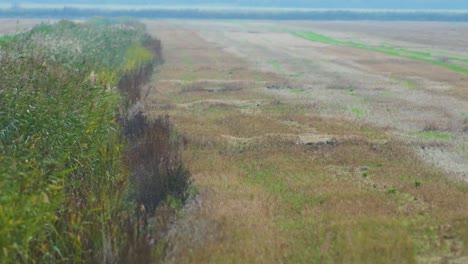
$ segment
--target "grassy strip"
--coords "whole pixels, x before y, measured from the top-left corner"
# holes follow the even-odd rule
[[[377,52],[392,56],[405,58],[429,63],[452,70],[461,73],[468,74],[468,67],[446,62],[441,61],[436,58],[429,52],[422,52],[409,50],[400,48],[396,48],[391,46],[386,45],[378,46],[371,46],[361,43],[350,41],[345,41],[339,40],[332,38],[319,34],[312,32],[296,31],[286,30],[293,35],[310,41],[323,43],[333,45],[345,46],[352,47],[365,50]],[[462,58],[448,57],[446,59],[449,61],[465,61],[466,59]]]
[[[427,139],[444,140],[448,140],[452,138],[451,134],[434,131],[421,131],[421,132],[414,133],[416,137],[422,139]]]
[[[143,47],[148,38],[144,33],[144,26],[132,21],[95,19],[83,24],[62,21],[54,25],[42,24],[25,33],[0,38],[0,257],[4,262],[81,262],[92,259],[106,262],[114,260],[128,240],[126,229],[131,222],[134,206],[131,201],[124,203],[124,197],[128,196],[127,167],[122,158],[124,146],[119,125],[116,119],[116,111],[124,114],[121,106],[123,100],[117,87],[122,76],[153,62],[155,54]]]

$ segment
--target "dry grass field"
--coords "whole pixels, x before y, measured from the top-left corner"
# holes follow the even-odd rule
[[[374,44],[403,45],[407,48],[432,49],[442,53],[468,55],[458,43],[459,35],[453,34],[453,42],[442,34],[452,25],[437,24],[433,33],[413,34],[412,25],[404,24],[367,26],[335,23],[213,22],[147,21],[148,30],[162,40],[165,59],[148,88],[148,95],[144,103],[145,111],[154,116],[167,114],[186,141],[183,158],[191,172],[197,193],[178,215],[158,249],[166,249],[165,261],[171,263],[277,263],[466,263],[468,259],[468,204],[467,173],[468,89],[465,74],[427,63],[344,46],[313,42],[291,35],[287,30],[309,30],[332,37]],[[439,31],[441,38],[426,42],[425,37],[437,38]],[[420,33],[423,25],[415,24]]]
[[[342,45],[330,45],[318,42],[312,42],[292,35],[284,30],[305,30],[315,32],[344,41],[352,41],[378,47],[385,45],[420,52],[429,53],[436,57],[452,56],[464,62],[468,56],[468,50],[456,46],[467,41],[465,32],[468,28],[465,24],[453,25],[449,24],[387,23],[374,24],[358,23],[286,23],[278,25],[271,23],[229,23],[223,25],[199,22],[189,24],[193,29],[198,31],[208,40],[222,46],[232,53],[244,57],[259,69],[272,71],[287,77],[293,88],[302,90],[300,99],[319,103],[321,115],[345,116],[383,128],[408,143],[414,145],[422,158],[431,162],[459,179],[468,179],[467,149],[468,145],[468,85],[466,73],[461,73],[422,61],[408,59]],[[280,89],[279,94],[291,93],[290,89]],[[455,29],[458,34],[447,34]],[[396,36],[395,30],[399,32],[398,40]],[[389,36],[384,36],[388,30]]]
[[[146,99],[138,106],[150,116],[168,115],[184,142],[182,157],[192,175],[194,190],[189,202],[174,215],[160,208],[154,225],[171,226],[157,237],[165,237],[154,246],[155,262],[186,263],[468,263],[468,74],[436,64],[452,62],[461,67],[468,65],[468,24],[418,23],[196,21],[163,21],[145,21],[148,31],[162,41],[165,63],[158,67],[146,90]],[[436,58],[436,63],[387,54],[370,49],[374,47],[415,51]],[[23,30],[41,21],[0,20],[0,34]],[[351,44],[343,45],[305,39],[290,32],[312,32]],[[356,48],[356,43],[364,43],[367,48]]]

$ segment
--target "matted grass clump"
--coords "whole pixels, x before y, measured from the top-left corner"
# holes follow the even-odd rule
[[[28,32],[0,37],[0,260],[7,262],[79,262],[88,261],[113,262],[129,239],[127,230],[133,228],[136,201],[129,199],[128,166],[124,158],[126,144],[116,117],[126,116],[123,95],[128,95],[127,86],[121,82],[123,76],[133,80],[133,84],[140,84],[152,71],[153,64],[160,59],[160,43],[146,35],[144,26],[132,20],[125,19],[117,20],[96,19],[80,24],[64,21],[53,24],[40,24]],[[131,89],[139,89],[138,85],[133,85]]]

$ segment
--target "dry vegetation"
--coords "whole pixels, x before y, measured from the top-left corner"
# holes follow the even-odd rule
[[[383,263],[446,262],[461,263],[467,261],[468,225],[468,207],[467,184],[450,180],[444,173],[419,160],[413,148],[381,129],[335,116],[323,115],[324,102],[304,99],[304,87],[290,88],[298,84],[278,74],[251,70],[246,62],[229,54],[220,46],[205,41],[193,31],[167,23],[148,22],[148,27],[163,40],[166,62],[155,76],[146,104],[146,111],[153,115],[168,114],[187,144],[181,156],[191,172],[198,192],[185,207],[167,234],[167,239],[157,246],[158,252],[166,251],[165,260],[174,263],[224,262],[243,263],[301,262],[308,263]],[[424,128],[430,133],[440,128],[428,122]],[[357,115],[361,112],[357,107],[354,111]]]
[[[272,86],[270,90],[280,96],[302,95],[298,100],[319,105],[318,115],[344,116],[352,120],[377,126],[397,136],[415,149],[420,157],[441,169],[450,173],[450,177],[468,180],[468,163],[466,121],[468,110],[466,73],[446,68],[451,66],[434,64],[437,57],[446,55],[452,59],[447,63],[466,63],[467,51],[456,44],[465,41],[463,37],[466,24],[380,23],[342,23],[288,22],[278,26],[268,22],[228,23],[221,24],[198,22],[186,26],[197,31],[205,38],[224,47],[228,51],[244,58],[254,67],[269,71],[273,71],[289,78],[289,84]],[[437,130],[426,132],[428,125]],[[399,37],[395,40],[394,31],[399,31]],[[307,33],[297,35],[293,32]],[[395,27],[387,33],[389,27]]]

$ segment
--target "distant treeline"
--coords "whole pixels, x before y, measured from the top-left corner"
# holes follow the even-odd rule
[[[72,8],[53,8],[47,9],[25,8],[0,9],[0,17],[9,18],[37,18],[70,19],[87,18],[99,16],[112,17],[131,17],[153,19],[178,18],[185,19],[241,19],[264,20],[342,20],[346,21],[357,20],[392,21],[433,21],[464,22],[468,22],[468,11],[459,12],[443,11],[398,11],[394,10],[384,11],[333,10],[293,10],[277,11],[257,9],[248,10],[231,9],[221,10],[189,8],[185,9],[158,9],[124,10],[88,9]]]
[[[173,5],[185,6],[189,5],[196,6],[226,6],[249,7],[283,7],[306,8],[363,8],[394,9],[468,9],[468,4],[466,0],[329,0],[325,1],[321,0],[290,0],[286,1],[282,0],[132,0],[129,4],[129,0],[70,0],[65,2],[68,5],[74,4],[95,5],[130,5],[164,5],[175,6]],[[13,2],[19,4],[27,4],[33,2],[37,4],[64,4],[63,0],[7,0],[4,2]]]

